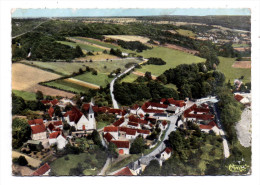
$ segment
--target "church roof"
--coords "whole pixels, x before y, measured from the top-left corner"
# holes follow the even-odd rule
[[[89,114],[94,114],[94,112],[92,106],[93,105],[90,105],[89,110]]]

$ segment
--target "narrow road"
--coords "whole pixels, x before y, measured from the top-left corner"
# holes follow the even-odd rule
[[[104,176],[105,174],[105,173],[109,166],[111,162],[111,158],[109,157],[108,157],[105,164],[102,169],[100,173],[97,175]]]
[[[117,79],[121,76],[127,73],[136,67],[135,66],[135,65],[131,67],[126,70],[122,73],[117,76],[111,81],[110,86],[110,92],[113,104],[113,107],[116,109],[120,108],[119,107],[119,106],[116,100],[115,99],[113,91],[114,93],[114,84]]]
[[[50,20],[46,20],[46,21],[40,23],[30,30],[26,32],[20,34],[12,37],[12,39],[16,38],[30,32],[37,28],[44,23]]]

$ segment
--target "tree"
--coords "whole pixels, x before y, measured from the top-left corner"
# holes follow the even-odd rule
[[[142,175],[147,176],[155,176],[160,175],[160,165],[158,161],[159,160],[151,160],[149,164],[147,165],[142,174]]]
[[[18,160],[17,161],[20,166],[25,166],[29,163],[28,162],[24,156],[19,156]]]
[[[114,143],[110,142],[108,146],[108,153],[109,157],[116,158],[117,158],[119,154],[118,154],[116,145]]]
[[[158,80],[162,82],[164,84],[168,83],[167,82],[167,77],[163,74],[159,76],[158,75],[157,80]]]
[[[93,130],[92,135],[92,139],[95,144],[99,146],[102,146],[102,144],[99,133],[98,134],[97,130]]]
[[[55,106],[54,109],[55,116],[62,117],[63,116],[61,110],[59,106]]]
[[[130,153],[133,154],[138,154],[144,152],[145,146],[145,142],[143,138],[141,137],[137,137],[133,142],[130,149]]]
[[[26,110],[26,104],[23,98],[21,97],[16,96],[13,92],[12,94],[12,114],[14,115],[16,114],[20,114],[25,108]]]
[[[76,168],[71,168],[69,174],[71,176],[81,176],[85,174],[83,172],[84,170],[81,163],[78,163]]]
[[[37,91],[36,94],[36,99],[39,101],[44,99],[43,93],[41,91]]]
[[[18,148],[23,145],[23,143],[27,141],[30,137],[31,133],[31,129],[29,125],[25,119],[15,118],[12,122],[12,145],[14,149]]]
[[[84,52],[83,54],[81,47],[77,45],[75,49],[75,56],[78,57],[84,56]]]
[[[148,81],[152,80],[151,72],[145,72],[145,76],[148,80]]]

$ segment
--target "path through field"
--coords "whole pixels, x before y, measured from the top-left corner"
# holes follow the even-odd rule
[[[73,78],[67,78],[69,79],[65,79],[65,81],[71,82],[85,87],[93,89],[100,89],[100,85],[99,87],[98,85],[83,81]]]

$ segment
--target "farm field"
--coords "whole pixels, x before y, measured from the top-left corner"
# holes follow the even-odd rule
[[[231,58],[219,57],[220,61],[220,63],[217,68],[217,70],[221,71],[226,77],[226,81],[227,83],[229,79],[233,84],[234,79],[241,78],[239,77],[244,76],[244,79],[242,80],[244,83],[252,81],[251,80],[251,69],[247,69],[237,68],[232,67],[232,65],[237,61],[235,61],[236,59],[235,58]]]
[[[129,75],[128,75],[125,77],[119,82],[122,82],[120,83],[125,82],[131,83],[134,82],[138,77],[139,76],[132,73]]]
[[[106,42],[103,42],[99,40],[91,38],[83,37],[70,37],[73,38],[84,41],[94,44],[105,47],[110,48],[115,48],[120,49],[121,47],[117,45]]]
[[[237,47],[249,47],[251,45],[245,44],[232,44],[232,47],[236,48]]]
[[[197,35],[195,33],[190,30],[179,29],[177,30],[176,30],[179,34],[185,36],[190,37],[194,37]]]
[[[101,49],[101,48],[86,44],[83,44],[78,42],[74,43],[75,42],[61,41],[56,41],[59,43],[70,46],[74,48],[78,45],[79,47],[80,45],[81,49],[88,51],[96,52],[100,52],[104,50],[105,49]]]
[[[146,50],[139,54],[146,58],[152,57],[156,57],[161,58],[166,62],[166,65],[145,65],[140,69],[137,70],[140,71],[144,73],[147,71],[151,72],[152,74],[153,75],[158,76],[163,73],[167,69],[176,67],[177,65],[184,64],[189,64],[203,62],[205,61],[205,59],[183,52],[163,47],[154,47],[154,48],[150,50]]]
[[[61,73],[65,75],[69,75],[75,72],[78,72],[80,68],[84,69],[85,71],[85,67],[88,66],[95,69],[99,72],[108,74],[114,70],[118,69],[116,68],[121,68],[122,70],[126,70],[125,65],[129,63],[136,63],[141,62],[135,59],[112,59],[108,60],[104,59],[102,60],[90,62],[84,62],[80,63],[72,62],[73,63],[65,62],[45,62],[33,61],[33,65],[45,68],[50,69],[57,72]]]
[[[14,63],[16,64],[12,64],[12,90],[16,90],[29,92],[33,92],[42,91],[44,95],[57,96],[66,96],[70,98],[74,96],[74,94],[46,87],[42,86],[37,83],[42,82],[59,78],[62,76],[49,72],[33,67],[24,64],[18,63]]]
[[[105,35],[104,34],[105,38],[117,39],[127,41],[127,42],[132,41],[138,41],[142,43],[147,43],[150,39],[146,37],[134,35]]]
[[[12,90],[12,94],[13,93],[17,96],[21,97],[25,100],[36,100],[36,93],[29,92],[16,90]]]
[[[89,92],[89,88],[85,87],[81,85],[79,85],[75,83],[71,82],[66,79],[61,79],[57,80],[49,82],[45,82],[44,85],[48,85],[47,86],[56,88],[77,93],[87,93]]]
[[[107,74],[103,73],[99,73],[99,71],[97,75],[94,75],[90,72],[86,72],[86,73],[76,76],[75,76],[72,78],[76,79],[87,82],[98,85],[99,86],[105,87],[107,84],[111,82],[113,78],[109,78]]]
[[[251,61],[236,61],[232,66],[232,67],[237,68],[246,68],[247,70],[247,68],[251,69]]]

